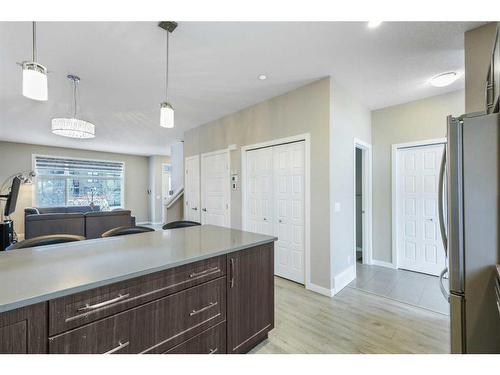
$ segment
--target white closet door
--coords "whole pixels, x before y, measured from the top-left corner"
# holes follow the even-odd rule
[[[305,249],[305,213],[304,190],[305,156],[304,142],[297,142],[273,147],[273,159],[274,211],[274,222],[275,234],[278,238],[275,248],[275,274],[300,283],[304,283],[305,277],[304,257]]]
[[[436,275],[445,267],[445,259],[443,247],[439,233],[438,204],[438,180],[440,164],[443,151],[443,144],[415,147],[398,150],[397,158],[397,198],[398,264],[400,268]]]
[[[185,158],[185,209],[184,216],[186,220],[200,222],[200,166],[199,155]]]
[[[247,151],[246,158],[246,230],[257,233],[269,235],[274,235],[273,208],[273,156],[272,147]]]
[[[230,213],[229,209],[230,193],[229,189],[230,185],[229,160],[229,154],[227,149],[219,152],[206,154],[202,154],[202,181],[201,186],[202,192],[201,196],[202,204],[201,220],[202,224],[209,224],[230,227]]]

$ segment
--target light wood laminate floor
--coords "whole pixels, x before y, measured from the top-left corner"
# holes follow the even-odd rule
[[[444,315],[352,288],[345,288],[332,299],[307,290],[302,286],[276,276],[275,281],[275,329],[269,333],[269,339],[258,345],[251,353],[281,354],[286,353],[449,353],[449,317]]]

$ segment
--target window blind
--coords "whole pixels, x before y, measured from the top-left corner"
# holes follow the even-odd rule
[[[123,162],[77,159],[47,156],[35,156],[35,167],[37,176],[77,176],[99,178],[99,177],[110,178],[120,178],[123,176],[124,166]]]

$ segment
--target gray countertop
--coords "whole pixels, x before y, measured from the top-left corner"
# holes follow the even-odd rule
[[[250,247],[276,241],[274,237],[209,225],[200,226],[115,237],[0,252],[0,312],[6,311],[109,284],[186,264]]]

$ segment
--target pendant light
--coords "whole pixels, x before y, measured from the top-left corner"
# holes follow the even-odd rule
[[[177,26],[177,23],[172,21],[165,21],[159,23],[159,27],[167,31],[166,54],[166,67],[165,90],[165,101],[160,104],[161,111],[160,112],[160,126],[166,128],[174,128],[174,110],[172,106],[168,101],[168,78],[169,70],[168,72],[169,64],[169,39],[170,33],[174,31]]]
[[[22,66],[23,74],[23,81],[22,92],[25,97],[35,100],[42,101],[48,101],[48,92],[47,71],[46,67],[36,62],[37,57],[36,42],[36,22],[32,22],[32,61],[25,61],[20,64]]]
[[[72,138],[86,139],[95,137],[95,125],[89,122],[76,118],[77,114],[77,86],[80,81],[80,77],[73,75],[68,75],[67,77],[73,84],[73,97],[74,109],[72,118],[56,118],[52,119],[52,133],[62,136]]]

